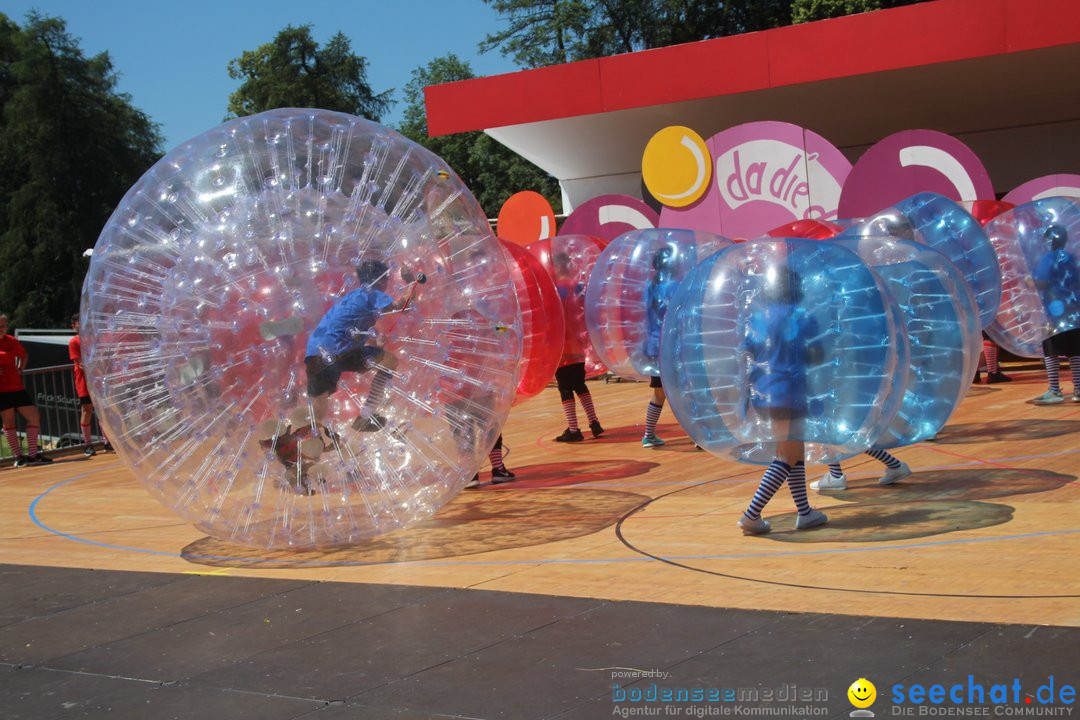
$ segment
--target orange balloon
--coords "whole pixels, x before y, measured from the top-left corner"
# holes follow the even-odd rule
[[[496,226],[496,234],[499,238],[523,246],[555,236],[556,224],[554,213],[546,198],[533,191],[521,191],[509,197],[500,209]]]

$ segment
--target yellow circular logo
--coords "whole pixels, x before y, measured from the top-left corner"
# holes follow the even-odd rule
[[[654,134],[644,150],[642,161],[642,177],[650,193],[663,204],[670,207],[683,207],[692,204],[706,192],[712,177],[712,159],[704,140],[692,129],[681,126],[669,126]]]
[[[864,678],[860,678],[849,687],[847,694],[851,704],[857,708],[866,708],[873,704],[876,698],[876,688],[872,683]]]

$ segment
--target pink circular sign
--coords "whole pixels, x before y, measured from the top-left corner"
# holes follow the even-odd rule
[[[889,136],[870,147],[858,160],[844,184],[839,204],[840,216],[848,218],[864,217],[876,213],[918,192],[932,192],[960,202],[995,199],[992,183],[981,161],[970,148],[952,136],[932,130],[906,130]]]
[[[1048,197],[1059,196],[1080,198],[1080,175],[1070,174],[1056,174],[1040,177],[1026,182],[1014,189],[1004,196],[1003,200],[1015,205],[1019,205]]]
[[[788,123],[766,121],[740,125],[718,133],[706,142],[714,163],[713,185],[700,201],[686,208],[662,208],[659,226],[704,230],[734,238],[751,238],[759,236],[780,225],[806,219],[825,220],[836,218],[842,186],[852,166],[841,152],[820,135]]]
[[[605,241],[609,241],[628,231],[637,229],[656,228],[659,220],[659,214],[643,201],[626,195],[612,194],[593,198],[583,203],[569,214],[558,232],[562,235],[582,234],[601,238]]]

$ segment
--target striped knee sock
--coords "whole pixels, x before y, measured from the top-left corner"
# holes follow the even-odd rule
[[[39,452],[38,440],[39,436],[39,426],[28,425],[26,428],[27,446],[27,455],[32,458],[36,456]]]
[[[1073,385],[1074,394],[1080,391],[1080,356],[1069,356],[1069,363]]]
[[[19,457],[22,453],[21,445],[17,431],[13,426],[3,429],[10,448],[11,452],[14,457]]]
[[[569,399],[562,401],[563,412],[567,422],[568,428],[573,432],[579,431],[579,427],[574,398],[572,397]]]
[[[986,365],[988,373],[996,373],[1000,370],[998,358],[998,347],[993,343],[984,343],[984,352],[986,359]]]
[[[1060,393],[1061,392],[1060,383],[1060,362],[1058,356],[1044,356],[1044,362],[1048,378],[1049,390]]]
[[[591,393],[587,392],[580,393],[578,396],[587,416],[589,423],[593,423],[598,422],[598,420],[591,396]]]
[[[651,401],[648,403],[645,424],[645,436],[648,438],[654,438],[657,424],[662,411],[663,406]]]
[[[888,468],[893,469],[900,467],[901,463],[899,460],[884,450],[872,449],[865,452],[865,454],[885,464]]]
[[[504,469],[502,446],[498,445],[489,452],[489,461],[493,470],[499,470]]]
[[[841,463],[830,463],[828,467],[830,474],[835,478],[839,478],[843,476],[843,471]]]
[[[805,515],[811,512],[811,507],[808,501],[807,494],[805,470],[805,466],[803,461],[799,461],[792,467],[787,479],[788,487],[800,515]]]
[[[375,414],[375,410],[381,405],[384,399],[386,388],[391,378],[391,374],[385,370],[379,369],[375,374],[361,410],[361,416],[370,418]]]
[[[781,460],[774,460],[766,470],[753,497],[745,515],[752,520],[758,519],[765,506],[788,478],[792,468]]]

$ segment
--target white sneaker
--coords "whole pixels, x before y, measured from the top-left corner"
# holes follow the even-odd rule
[[[891,485],[902,479],[912,475],[912,470],[905,462],[901,462],[900,466],[896,468],[889,468],[879,480],[879,484],[884,485]]]
[[[827,516],[822,512],[813,508],[807,515],[798,514],[796,522],[796,529],[801,530],[807,529],[825,524],[828,520]]]
[[[769,533],[771,530],[771,524],[762,518],[750,519],[745,514],[739,518],[737,525],[741,528],[744,535],[756,535]]]
[[[466,490],[467,489],[475,488],[480,486],[479,473],[477,473],[465,486]]]
[[[822,490],[847,490],[847,481],[846,474],[842,474],[838,478],[832,475],[831,472],[827,472],[821,479],[810,484],[811,489],[819,491]]]

